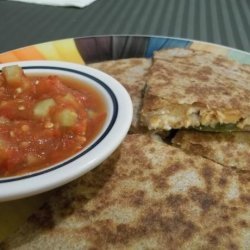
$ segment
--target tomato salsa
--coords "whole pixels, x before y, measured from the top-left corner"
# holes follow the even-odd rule
[[[94,89],[86,84],[79,83],[74,79],[60,77],[56,75],[42,76],[27,76],[19,66],[15,65],[3,68],[0,77],[0,177],[6,177],[29,173],[44,168],[61,161],[69,157],[83,149],[96,135],[102,127],[106,118],[106,105],[100,94]]]

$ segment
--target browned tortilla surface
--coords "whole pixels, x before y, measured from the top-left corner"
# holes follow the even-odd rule
[[[204,51],[178,48],[175,49],[168,49],[155,52],[153,64],[151,67],[147,82],[147,88],[142,111],[142,121],[149,129],[164,130],[204,126],[213,127],[218,124],[234,124],[239,128],[243,130],[250,130],[250,65],[242,65],[223,56]]]
[[[111,157],[98,167],[71,184],[59,189],[54,196],[13,235],[1,245],[2,249],[16,249],[21,250],[40,249],[163,249],[249,249],[250,243],[250,208],[249,181],[248,176],[238,175],[235,171],[198,156],[189,155],[178,149],[146,135],[135,135],[128,135],[122,145]]]
[[[202,132],[196,131],[180,130],[174,138],[173,142],[175,145],[192,154],[200,155],[223,165],[232,167],[236,168],[240,170],[245,170],[250,171],[250,133],[248,132],[219,133]]]
[[[128,59],[123,59],[110,61],[106,61],[87,65],[103,71],[109,74],[119,81],[127,90],[131,97],[133,105],[133,118],[131,127],[130,132],[140,131],[139,114],[142,102],[142,96],[145,86],[146,82],[146,78],[147,72],[151,64],[151,59],[139,58],[130,58]]]

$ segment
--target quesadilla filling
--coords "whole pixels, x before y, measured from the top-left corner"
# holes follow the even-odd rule
[[[142,119],[145,124],[152,130],[159,129],[167,130],[183,128],[196,128],[200,130],[217,131],[229,131],[246,130],[250,130],[250,117],[242,117],[239,111],[235,110],[211,110],[199,107],[189,105],[171,104],[166,108],[148,112],[147,112],[145,116],[142,112]]]

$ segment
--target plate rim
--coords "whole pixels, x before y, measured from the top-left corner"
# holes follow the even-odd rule
[[[64,37],[56,39],[51,40],[47,40],[36,43],[33,43],[18,47],[5,51],[1,52],[0,55],[6,53],[18,50],[21,50],[28,47],[33,46],[59,41],[61,41],[69,39],[73,39],[73,40],[77,39],[92,38],[113,37],[128,37],[149,38],[158,38],[175,40],[186,41],[203,44],[208,44],[217,47],[219,47],[246,54],[250,56],[250,52],[236,48],[235,48],[225,45],[213,42],[188,38],[162,35],[138,34],[102,34],[98,35],[88,35],[84,36],[68,37]],[[46,61],[49,59],[43,59]]]

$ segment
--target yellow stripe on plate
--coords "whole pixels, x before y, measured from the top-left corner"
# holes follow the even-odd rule
[[[61,40],[44,43],[35,45],[39,52],[44,55],[44,57],[48,60],[55,60],[72,62],[77,63],[84,64],[84,62],[77,49],[73,39],[63,39],[65,40]]]
[[[75,43],[73,39],[67,39],[63,40],[60,40],[56,41],[53,43],[56,49],[62,58],[66,61],[72,62],[79,63],[83,64],[84,62],[77,49]]]

